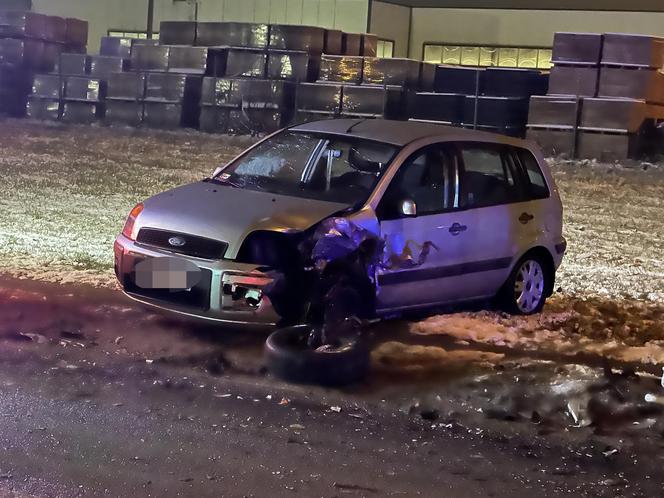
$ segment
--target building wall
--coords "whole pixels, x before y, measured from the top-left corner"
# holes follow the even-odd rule
[[[394,41],[395,44],[394,51],[394,57],[408,57],[409,50],[410,24],[410,8],[393,4],[377,1],[373,1],[372,8],[370,32],[375,34],[382,38]]]
[[[350,32],[366,32],[368,13],[368,0],[201,0],[199,15],[199,20],[248,21],[274,23],[312,25],[339,29]]]
[[[624,32],[657,35],[664,36],[664,13],[616,12],[536,10],[458,9],[441,9],[417,8],[413,10],[410,46],[410,57],[422,58],[423,44],[427,42],[440,42],[476,45],[537,46],[547,47],[552,45],[553,34],[558,31],[587,32]]]
[[[412,23],[409,27],[408,8],[374,0],[371,25],[371,30],[381,37],[395,41],[395,56],[422,57],[422,47],[425,42],[519,46],[550,46],[555,31],[618,32],[629,32],[664,36],[664,13],[535,10],[463,9],[440,9],[416,8],[412,10]],[[362,32],[366,30],[368,15],[368,0],[199,0],[199,20],[226,20],[307,24],[340,29],[351,32]],[[88,50],[92,53],[98,51],[100,38],[110,30],[144,31],[147,23],[147,0],[33,0],[33,10],[47,14],[81,18],[90,21]],[[155,0],[155,30],[161,20],[193,20],[195,11],[193,5],[185,1]],[[410,46],[407,53],[407,42],[410,31]]]
[[[368,0],[199,0],[199,21],[233,21],[306,24],[339,29],[350,32],[366,32],[368,16]],[[98,51],[100,38],[106,35],[108,30],[129,31],[145,31],[147,23],[147,0],[33,0],[33,10],[46,14],[80,18],[89,21],[89,29],[88,52],[93,53]],[[162,20],[194,20],[195,9],[193,4],[185,1],[155,0],[154,22],[156,31]]]

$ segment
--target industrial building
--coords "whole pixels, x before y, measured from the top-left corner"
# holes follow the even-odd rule
[[[78,17],[90,22],[89,52],[97,51],[100,37],[112,33],[122,33],[135,36],[147,36],[149,5],[153,5],[153,25],[157,31],[161,20],[247,21],[314,25],[351,32],[372,32],[380,37],[379,55],[400,57],[423,58],[432,62],[509,66],[546,67],[554,34],[559,31],[618,32],[664,35],[664,2],[659,0],[532,0],[329,0],[32,0],[33,10],[47,14]],[[3,0],[0,4],[29,4],[30,0]]]

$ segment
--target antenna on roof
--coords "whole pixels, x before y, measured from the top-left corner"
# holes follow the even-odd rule
[[[346,132],[348,134],[352,132],[353,128],[362,123],[368,120],[366,119],[361,119],[349,126]]]

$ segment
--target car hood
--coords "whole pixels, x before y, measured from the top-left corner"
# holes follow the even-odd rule
[[[350,206],[345,204],[279,195],[266,192],[236,188],[209,182],[198,182],[173,189],[159,194],[144,201],[144,209],[137,219],[138,228],[148,227],[195,235],[222,241],[228,243],[226,258],[232,259],[236,257],[242,243],[248,234],[257,230],[266,230],[282,232],[300,231],[305,230],[324,219]]]

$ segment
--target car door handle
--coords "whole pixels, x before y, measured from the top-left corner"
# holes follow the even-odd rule
[[[454,223],[449,229],[449,232],[454,236],[456,236],[467,230],[467,226],[466,225],[462,225],[458,223]]]
[[[518,219],[520,223],[524,224],[524,225],[528,223],[534,219],[534,216],[526,212],[523,212]]]

